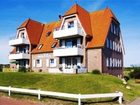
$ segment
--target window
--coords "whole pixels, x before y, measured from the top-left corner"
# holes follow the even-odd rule
[[[122,67],[122,60],[119,60],[119,67]]]
[[[66,43],[66,47],[71,48],[72,46],[72,40],[67,40]]]
[[[50,36],[51,32],[52,31],[48,31],[46,35],[46,36]]]
[[[106,66],[109,67],[109,60],[110,59],[106,58]]]
[[[42,67],[42,60],[41,59],[37,59],[36,62],[36,67]]]
[[[57,44],[57,42],[54,42],[51,47],[51,48],[55,48]]]
[[[110,40],[110,49],[112,49],[112,40]]]
[[[115,24],[113,28],[114,28],[113,31],[114,29],[114,34],[116,34],[116,27]]]
[[[38,49],[41,49],[43,45],[44,44],[40,44],[38,47]]]
[[[74,27],[74,21],[70,21],[69,23],[68,21],[68,28],[70,28]]]
[[[112,58],[110,58],[110,67],[112,67]]]
[[[113,26],[112,22],[110,28],[112,29],[110,29],[113,34]]]
[[[113,40],[113,50],[115,50],[115,42]]]
[[[50,59],[50,67],[56,67],[56,59]]]
[[[117,45],[115,41],[114,45],[114,49],[116,52],[117,48]]]
[[[40,64],[40,60],[38,58],[36,61],[36,64]]]
[[[109,39],[107,37],[106,45],[107,43],[107,48],[109,48]]]
[[[113,67],[115,67],[115,61],[114,57],[112,61],[113,63]]]
[[[21,38],[25,38],[24,32],[21,33]]]

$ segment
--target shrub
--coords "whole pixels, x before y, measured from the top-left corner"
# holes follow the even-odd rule
[[[124,76],[125,81],[127,82],[129,79],[129,77],[128,76]]]
[[[27,72],[27,69],[24,67],[19,67],[18,71],[21,72]]]
[[[97,69],[93,70],[92,69],[92,74],[101,74],[99,70]]]
[[[39,69],[39,72],[42,72],[42,69]]]
[[[129,73],[129,75],[131,78],[140,79],[140,67],[133,67],[133,71]]]
[[[2,72],[3,67],[4,66],[0,65],[0,72]]]

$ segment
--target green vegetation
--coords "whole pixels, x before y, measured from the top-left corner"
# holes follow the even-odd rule
[[[92,69],[92,74],[101,74],[99,70],[97,69],[93,70]]]
[[[1,64],[0,63],[0,71],[1,73],[3,68]]]
[[[139,92],[140,86],[140,85],[135,85],[134,81],[133,80],[129,80],[128,82],[131,87],[131,89],[130,90],[126,89],[121,80],[116,77],[110,75],[106,75],[86,74],[81,74],[77,75],[73,74],[74,75],[60,74],[52,74],[34,73],[28,73],[14,72],[16,73],[8,72],[1,72],[0,75],[0,85],[3,86],[9,86],[25,88],[29,88],[45,90],[50,91],[62,92],[73,93],[79,93],[83,94],[88,93],[86,94],[102,93],[106,93],[111,92],[120,91],[124,93],[124,99],[129,101],[134,99],[139,96],[140,96],[140,90]]]
[[[140,79],[140,67],[132,67],[133,70],[129,73],[129,75],[131,78]]]

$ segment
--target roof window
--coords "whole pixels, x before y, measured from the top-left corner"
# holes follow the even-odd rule
[[[51,48],[55,48],[57,44],[57,42],[54,42],[51,47]]]
[[[38,49],[41,49],[43,45],[44,44],[40,44],[38,47]]]
[[[50,36],[51,32],[52,31],[48,31],[46,36]]]

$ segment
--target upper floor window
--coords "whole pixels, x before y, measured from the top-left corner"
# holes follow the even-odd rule
[[[112,40],[110,40],[110,49],[112,49],[113,45]]]
[[[106,45],[107,43],[107,48],[109,48],[109,39],[107,37]]]
[[[109,60],[110,59],[106,58],[106,66],[109,67]]]
[[[46,35],[46,36],[50,36],[51,35],[51,31],[48,31]]]
[[[70,21],[69,23],[68,21],[68,28],[70,28],[74,27],[74,21]]]
[[[111,23],[110,29],[113,34],[113,24]]]
[[[21,34],[21,38],[25,38],[25,35],[23,31]]]
[[[112,58],[110,58],[110,67],[112,67]]]
[[[67,40],[66,43],[66,47],[72,47],[72,40]]]
[[[55,48],[57,44],[57,42],[54,42],[51,47],[51,48]]]

